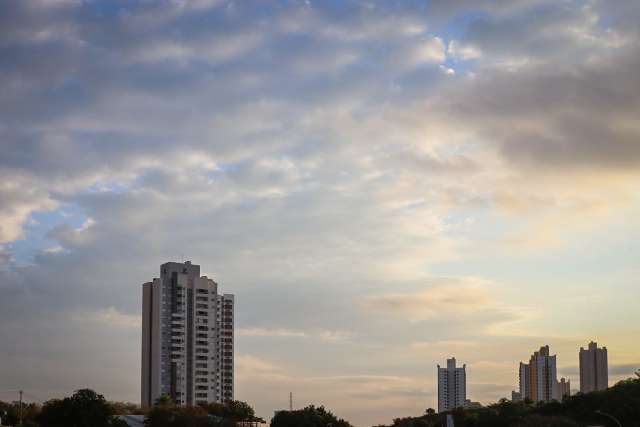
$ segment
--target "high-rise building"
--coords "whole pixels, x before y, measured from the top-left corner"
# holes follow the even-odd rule
[[[571,392],[570,391],[570,383],[569,379],[561,378],[557,385],[557,394],[558,392],[557,400],[561,401],[566,397],[570,397]]]
[[[160,277],[143,285],[142,348],[142,406],[151,406],[160,396],[169,396],[176,404],[187,405],[234,400],[234,296],[230,294],[219,295],[217,283],[205,276],[200,277],[200,267],[188,261],[184,263],[168,262],[160,266]]]
[[[464,407],[466,399],[466,365],[460,368],[456,366],[456,358],[447,359],[447,368],[442,368],[438,364],[438,412],[445,412],[457,407]]]
[[[583,393],[608,389],[608,356],[606,347],[599,348],[595,342],[590,342],[586,350],[581,347],[579,353],[580,375],[580,391]]]
[[[527,398],[531,399],[531,379],[529,365],[524,363],[520,362],[519,369],[519,390],[520,398],[523,400]]]
[[[556,356],[549,355],[549,346],[544,346],[534,353],[527,364],[521,362],[519,367],[520,385],[520,393],[523,399],[529,399],[535,402],[546,401],[558,399],[557,388],[557,379]]]

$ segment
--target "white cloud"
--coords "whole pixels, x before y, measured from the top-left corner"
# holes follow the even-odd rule
[[[409,57],[409,62],[415,65],[425,63],[443,63],[446,59],[446,48],[442,39],[435,36],[431,36],[427,38],[416,42],[408,53]]]
[[[482,54],[481,50],[471,45],[463,45],[457,41],[453,40],[449,42],[447,53],[457,59],[468,60],[481,58]]]
[[[80,311],[72,314],[72,320],[79,323],[88,322],[96,323],[101,325],[104,327],[111,327],[133,329],[140,329],[142,324],[142,319],[140,315],[134,315],[122,313],[112,306],[107,308],[93,311]]]

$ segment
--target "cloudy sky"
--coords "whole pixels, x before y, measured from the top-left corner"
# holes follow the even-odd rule
[[[640,2],[633,0],[238,1],[218,0],[7,0],[0,7],[0,400],[13,398],[3,390],[21,388],[42,400],[88,386],[115,400],[139,401],[141,283],[158,275],[161,262],[190,259],[237,299],[237,398],[252,403],[262,417],[287,406],[290,390],[297,406],[322,403],[360,427],[418,413],[436,405],[436,364],[453,355],[467,365],[469,397],[487,403],[508,395],[517,383],[517,364],[545,343],[558,355],[559,371],[577,387],[577,350],[591,339],[608,346],[612,382],[640,368],[640,71]]]

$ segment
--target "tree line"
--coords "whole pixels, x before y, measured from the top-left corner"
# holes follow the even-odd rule
[[[265,422],[256,416],[252,407],[245,402],[233,401],[194,406],[177,406],[167,397],[161,397],[152,408],[146,410],[135,404],[120,402],[109,402],[101,395],[90,389],[77,390],[72,396],[47,401],[42,406],[34,403],[22,404],[22,412],[18,402],[9,403],[0,401],[0,415],[4,426],[19,426],[20,411],[22,414],[22,427],[127,427],[126,423],[116,415],[145,415],[145,426],[153,427],[235,427],[238,422]]]
[[[376,427],[445,427],[447,414],[452,414],[456,427],[574,427],[597,426],[618,427],[618,422],[624,427],[640,427],[640,370],[635,377],[621,381],[607,390],[575,395],[564,399],[562,402],[556,401],[535,404],[530,401],[514,402],[503,399],[497,403],[482,408],[470,410],[458,408],[448,413],[439,414],[430,408],[421,416],[395,419],[390,426],[380,425]]]
[[[556,401],[535,404],[531,401],[513,402],[504,399],[494,404],[481,408],[467,410],[460,407],[448,413],[437,414],[431,407],[421,416],[394,419],[390,426],[380,425],[375,427],[440,427],[446,425],[446,416],[451,414],[457,427],[582,427],[595,425],[616,427],[618,422],[625,427],[640,427],[640,370],[635,377],[621,381],[607,390],[584,394],[579,393],[560,402]],[[234,427],[241,423],[264,423],[249,404],[239,401],[191,406],[176,406],[168,397],[162,397],[156,401],[153,407],[145,410],[134,404],[118,402],[109,402],[101,395],[87,388],[76,392],[71,396],[47,401],[42,406],[32,403],[22,405],[23,427],[126,427],[126,423],[115,415],[144,414],[146,427]],[[339,418],[322,406],[311,405],[303,409],[276,412],[269,427],[353,427],[348,421]],[[4,425],[17,426],[20,410],[18,402],[8,403],[0,401],[0,413]]]

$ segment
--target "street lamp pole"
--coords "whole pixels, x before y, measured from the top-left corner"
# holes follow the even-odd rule
[[[596,410],[595,412],[612,420],[619,426],[617,427],[622,427],[622,425],[619,420],[618,420],[612,415],[599,410]]]

